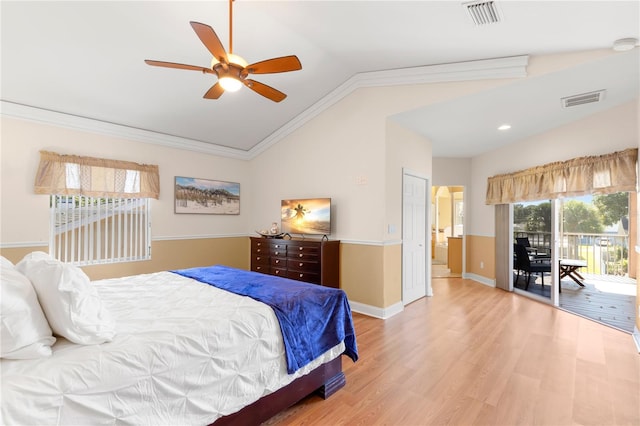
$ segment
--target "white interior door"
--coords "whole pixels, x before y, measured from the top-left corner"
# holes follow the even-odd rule
[[[402,257],[403,261],[402,276],[402,284],[403,290],[402,297],[404,306],[426,295],[427,260],[426,239],[427,219],[426,215],[427,207],[427,179],[404,173],[403,178],[403,222]]]

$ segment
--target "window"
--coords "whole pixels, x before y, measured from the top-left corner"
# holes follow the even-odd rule
[[[150,236],[150,198],[101,198],[78,195],[73,196],[51,195],[51,218],[49,252],[56,259],[66,262],[82,265],[149,260],[151,255]]]
[[[42,151],[40,163],[36,177],[35,193],[50,195],[50,205],[51,211],[49,253],[61,261],[84,265],[134,261],[151,259],[151,230],[150,199],[159,197],[159,175],[157,166],[120,161],[58,154]]]

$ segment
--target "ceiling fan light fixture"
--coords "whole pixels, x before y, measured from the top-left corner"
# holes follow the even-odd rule
[[[267,74],[294,71],[302,69],[299,59],[294,55],[272,58],[248,65],[242,57],[232,54],[232,24],[231,13],[233,0],[229,0],[230,11],[229,16],[229,52],[226,51],[215,31],[208,25],[194,21],[190,21],[191,26],[200,40],[212,55],[210,68],[178,63],[150,60],[144,60],[148,65],[171,68],[200,71],[206,74],[215,74],[219,80],[204,94],[203,99],[218,99],[226,91],[233,92],[237,91],[244,85],[256,93],[274,102],[280,102],[286,98],[285,94],[270,86],[248,78],[249,74]]]
[[[248,64],[243,58],[238,55],[230,53],[227,56],[228,62],[234,64],[241,66],[243,68],[247,66]]]
[[[225,91],[234,92],[238,91],[241,87],[242,87],[243,83],[237,79],[233,77],[221,77],[219,80],[220,85],[224,88]]]

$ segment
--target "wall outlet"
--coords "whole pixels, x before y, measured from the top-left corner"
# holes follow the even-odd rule
[[[480,263],[480,269],[483,269],[484,267],[484,263],[482,260]]]

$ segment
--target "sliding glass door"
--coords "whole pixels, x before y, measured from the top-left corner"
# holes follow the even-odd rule
[[[552,202],[548,200],[526,202],[513,204],[513,265],[514,279],[513,284],[514,290],[536,298],[542,298],[550,302],[553,291],[552,256],[553,247],[552,218]]]

